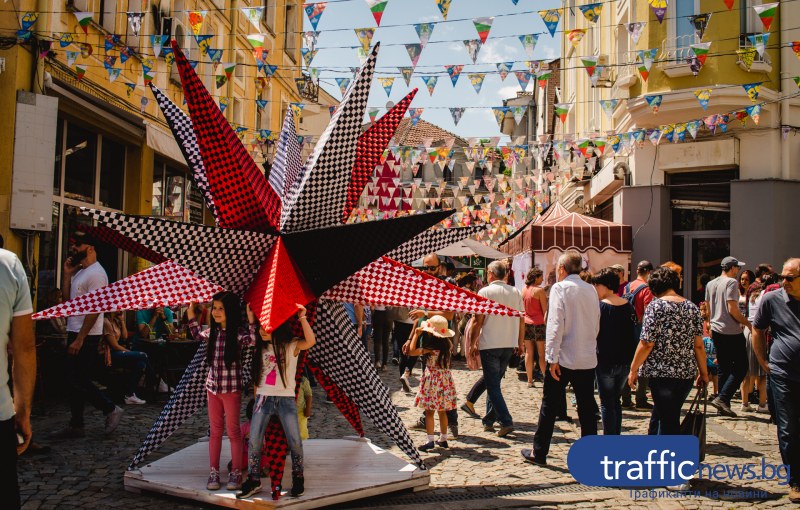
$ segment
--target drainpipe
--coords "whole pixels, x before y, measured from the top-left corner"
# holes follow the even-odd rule
[[[780,95],[781,99],[780,106],[780,125],[790,125],[790,106],[789,101],[785,99],[790,94],[790,90],[796,91],[796,88],[787,88],[787,85],[791,79],[790,73],[784,71],[784,66],[789,67],[792,57],[792,52],[791,45],[784,44],[784,40],[791,41],[791,35],[787,32],[790,30],[789,23],[789,16],[783,12],[779,13],[781,36],[780,63],[780,72],[779,77],[781,85]],[[783,141],[781,132],[781,152],[781,171],[780,178],[789,180],[790,176],[790,145],[787,141]]]

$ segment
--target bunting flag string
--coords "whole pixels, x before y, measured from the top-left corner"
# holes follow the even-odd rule
[[[429,41],[433,31],[435,24],[433,23],[420,23],[414,25],[415,30],[419,38],[421,46],[425,47]]]
[[[553,38],[555,35],[561,16],[563,12],[563,8],[559,8],[557,9],[552,9],[539,11],[539,14],[546,27],[550,33]]]
[[[494,17],[481,17],[473,19],[473,23],[476,29],[479,38],[482,44],[485,44],[490,32]]]
[[[689,20],[695,30],[698,40],[702,40],[709,22],[712,15],[711,13],[703,13],[705,14],[700,14],[689,16]]]
[[[742,86],[750,99],[754,103],[756,102],[759,96],[760,88],[763,82],[757,82],[755,83],[743,84]]]
[[[381,20],[386,7],[388,3],[388,0],[365,0],[375,20],[377,25],[380,26]]]
[[[771,27],[772,22],[777,13],[779,3],[777,2],[765,4],[752,6],[758,16],[762,22],[765,29],[765,31],[769,32]]]
[[[538,34],[528,34],[519,36],[519,39],[525,52],[530,59],[534,59],[534,53],[535,49],[538,39]]]
[[[426,86],[430,96],[432,96],[436,85],[438,81],[438,76],[421,76],[422,79]]]
[[[504,81],[511,70],[513,66],[514,62],[506,62],[502,63],[498,63],[496,64],[501,81]]]
[[[573,48],[577,49],[578,44],[582,41],[588,29],[574,29],[567,33],[567,37],[571,44],[572,44]]]
[[[410,86],[410,80],[413,73],[414,68],[412,67],[398,67],[399,72],[400,70],[401,75],[406,83],[406,86]]]
[[[420,57],[422,49],[422,45],[418,43],[416,44],[406,44],[404,45],[406,49],[412,64],[412,69],[416,67]]]
[[[698,100],[703,110],[707,110],[711,95],[712,91],[711,89],[702,89],[694,91],[694,93]]]
[[[463,42],[467,52],[471,59],[473,64],[475,64],[477,60],[478,54],[481,48],[482,44],[480,39],[475,39],[471,40],[464,40]]]
[[[603,3],[592,3],[580,6],[579,7],[580,11],[581,11],[586,19],[591,23],[596,23],[600,16],[602,11]]]
[[[647,82],[650,70],[654,62],[656,54],[657,54],[658,48],[653,48],[645,50],[638,50],[638,56],[639,64],[638,69],[643,81]]]
[[[658,113],[659,108],[662,103],[663,95],[651,95],[643,97],[647,103],[652,109],[654,114]]]
[[[464,66],[462,65],[449,65],[445,67],[451,80],[453,86],[455,87],[460,76],[462,70]]]
[[[660,25],[662,23],[668,7],[669,0],[648,0],[648,3],[650,6]]]
[[[368,52],[371,46],[371,42],[375,32],[376,28],[356,28],[354,30],[363,50],[366,52]]]
[[[390,97],[395,78],[393,77],[379,77],[377,79],[387,95],[387,97]]]
[[[436,0],[437,7],[438,7],[441,13],[444,20],[447,20],[447,16],[450,8],[451,0]]]
[[[315,32],[318,28],[318,25],[322,15],[327,5],[327,2],[320,2],[316,3],[304,4],[304,10]]]
[[[632,22],[625,25],[629,35],[634,45],[638,44],[639,39],[644,28],[647,22]]]
[[[468,77],[475,91],[479,94],[481,90],[485,77],[485,73],[469,73]]]

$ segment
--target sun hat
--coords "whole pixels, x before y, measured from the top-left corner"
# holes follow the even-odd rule
[[[441,316],[435,315],[420,324],[420,328],[424,331],[440,338],[449,338],[454,336],[455,332],[448,328],[448,320]]]

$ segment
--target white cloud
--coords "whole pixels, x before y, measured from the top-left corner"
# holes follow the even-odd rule
[[[489,63],[495,63],[499,62],[519,60],[520,53],[517,47],[506,42],[508,38],[503,41],[497,40],[489,40],[482,48],[479,54],[481,61]]]

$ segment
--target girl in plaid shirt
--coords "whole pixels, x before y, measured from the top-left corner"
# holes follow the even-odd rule
[[[212,319],[210,329],[201,332],[194,313],[194,303],[187,310],[188,324],[193,338],[207,343],[207,361],[209,368],[206,383],[210,429],[209,448],[210,472],[207,484],[207,490],[217,490],[221,488],[219,472],[222,436],[224,423],[230,442],[232,465],[227,484],[227,490],[239,490],[242,482],[242,470],[246,465],[243,456],[243,443],[239,419],[240,415],[242,386],[241,353],[242,347],[255,343],[257,323],[253,312],[247,307],[248,325],[241,325],[241,300],[236,294],[225,291],[213,296],[211,312]]]

